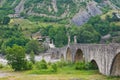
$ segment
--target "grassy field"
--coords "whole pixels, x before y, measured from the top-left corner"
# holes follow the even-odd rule
[[[11,76],[4,77],[0,78],[0,80],[120,80],[120,77],[109,77],[102,75],[97,71],[99,70],[75,70],[74,67],[68,66],[61,68],[58,69],[58,72],[54,73],[50,73],[48,72],[44,73],[44,72],[39,70],[35,70],[20,72],[13,72],[12,70],[10,71],[4,71],[7,73],[11,74]]]

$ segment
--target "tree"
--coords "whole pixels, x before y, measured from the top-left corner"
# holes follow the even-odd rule
[[[2,40],[0,40],[0,50],[1,48],[1,47],[4,41]]]
[[[38,53],[43,51],[44,49],[45,48],[41,46],[43,45],[41,44],[36,40],[33,40],[29,41],[26,45],[26,52],[29,53],[32,51],[36,54],[38,54]]]
[[[57,47],[61,47],[67,44],[67,40],[68,41],[65,29],[65,27],[59,27],[57,30],[57,32],[55,36],[55,44]]]
[[[57,64],[54,63],[51,65],[52,69],[53,72],[57,72]]]
[[[50,26],[45,27],[41,27],[40,31],[42,36],[48,36],[49,34],[49,30],[54,27],[50,25]]]
[[[4,25],[6,25],[10,22],[10,18],[8,17],[4,17],[3,22]]]
[[[100,41],[100,34],[97,32],[96,31],[93,27],[93,26],[89,24],[86,24],[82,26],[79,31],[77,35],[77,38],[78,42],[83,43],[96,43]]]
[[[1,12],[0,13],[0,25],[3,24],[3,20],[5,15]]]
[[[21,37],[15,38],[17,37],[13,37],[9,39],[8,39],[5,44],[7,44],[5,45],[11,47],[15,44],[21,46],[25,46],[28,42],[30,40],[23,37]]]
[[[110,31],[110,22],[106,20],[103,20],[99,17],[101,16],[97,16],[90,18],[90,20],[88,22],[88,24],[92,24],[92,27],[103,36],[109,33]],[[109,18],[109,17],[108,16],[108,18]],[[90,28],[90,30],[91,30],[91,29]]]
[[[94,27],[98,33],[99,32],[102,36],[103,34],[103,36],[108,34],[109,33],[111,29],[110,30],[111,26],[110,28],[110,23],[108,21],[104,21],[104,22],[101,23],[103,24],[96,24]]]
[[[91,17],[88,22],[88,24],[92,24],[94,26],[96,24],[101,23],[102,20],[101,20],[100,16],[93,16],[95,17]]]
[[[57,32],[57,28],[55,27],[53,27],[49,29],[49,34],[50,38],[54,40],[55,38],[55,36]]]
[[[30,61],[33,63],[35,63],[35,55],[33,51],[31,51],[30,56]]]
[[[38,62],[35,64],[37,69],[41,70],[42,69],[48,69],[47,63],[43,58],[42,60]]]
[[[9,63],[15,71],[25,70],[23,69],[25,69],[27,64],[27,60],[25,58],[25,49],[24,48],[20,46],[14,45],[11,49],[9,46],[9,49],[8,47],[6,51],[7,53],[6,57],[8,61],[8,65]]]

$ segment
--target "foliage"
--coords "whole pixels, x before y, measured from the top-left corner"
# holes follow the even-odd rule
[[[25,10],[29,10],[30,6],[34,6],[33,7],[32,11],[38,14],[45,14],[49,16],[49,15],[60,16],[67,10],[69,4],[70,12],[69,10],[71,16],[72,14],[72,16],[80,9],[77,9],[78,5],[77,7],[76,3],[72,0],[67,1],[69,0],[61,0],[63,1],[58,0],[56,1],[56,5],[57,11],[54,10],[54,8],[52,8],[52,5],[51,0],[33,0],[35,1],[31,0],[27,0],[25,3]],[[49,8],[50,6],[51,10],[50,12]],[[51,18],[48,18],[48,22],[49,20]],[[43,6],[41,6],[38,5],[40,5],[40,4]],[[43,3],[45,4],[43,5],[42,5]],[[39,7],[36,7],[38,6],[39,6]]]
[[[94,70],[98,69],[96,65],[92,63],[88,62],[82,62],[84,61],[80,62],[76,62],[75,65],[75,69],[78,70]]]
[[[77,38],[78,42],[83,43],[96,43],[100,41],[100,34],[97,32],[96,31],[92,26],[93,25],[87,24],[83,26],[82,26],[79,31],[77,35]]]
[[[28,67],[30,67],[30,66],[31,65],[27,64],[27,60],[25,58],[25,49],[24,48],[20,46],[14,45],[12,48],[8,47],[6,51],[7,52],[6,59],[8,60],[8,64],[10,64],[15,71],[19,71],[28,69]],[[30,69],[30,68],[29,68],[29,69]]]
[[[119,0],[110,0],[112,3],[119,7],[120,7],[120,5]]]
[[[41,27],[40,31],[42,36],[48,36],[49,35],[49,31],[51,35],[51,32],[50,32],[53,27],[54,26],[49,25],[51,26],[43,27]],[[54,32],[54,31],[53,30],[53,32]]]
[[[0,69],[4,67],[3,64],[0,64]]]
[[[4,25],[6,25],[10,22],[10,18],[8,17],[4,17],[3,22]]]
[[[41,30],[41,34],[44,36],[49,36],[54,42],[56,46],[57,47],[61,47],[67,44],[67,32],[65,27],[60,27],[46,26],[48,27],[44,27],[39,30]],[[64,35],[64,36],[63,37],[63,35]]]
[[[12,28],[8,26],[0,26],[0,37],[4,38],[4,39],[8,38],[6,39],[13,37],[17,37],[18,38],[24,35],[22,33],[21,31],[21,29],[20,31],[18,26],[13,26]]]
[[[41,70],[42,69],[47,69],[48,68],[47,65],[46,61],[44,59],[38,62],[35,63],[37,64],[35,64],[37,69]]]
[[[62,29],[60,30],[59,28],[59,30],[56,34],[54,38],[55,38],[55,43],[56,47],[61,47],[67,44],[67,37],[66,32]],[[64,35],[64,36],[63,37],[63,35]]]
[[[30,61],[33,63],[35,63],[35,55],[33,51],[31,51],[30,56]]]
[[[27,19],[29,19],[31,21],[35,21],[48,22],[55,22],[62,21],[60,19],[56,19],[47,17],[33,16],[28,16]],[[24,15],[24,17],[25,17],[25,16]]]
[[[10,17],[9,17],[2,13],[1,15],[0,13],[1,18],[0,19],[0,24],[7,25],[8,25],[8,24],[10,21]]]
[[[99,17],[101,16],[94,16],[96,17],[92,17],[88,22],[88,24],[92,24],[93,28],[99,33],[101,33],[99,34],[103,36],[108,34],[109,32],[110,34],[111,29],[110,24],[107,20],[103,20]]]
[[[57,63],[56,61],[57,67],[61,68],[67,65],[68,64],[64,61],[58,61]]]
[[[52,69],[53,72],[57,72],[57,64],[54,63],[51,65]]]
[[[26,52],[29,53],[32,51],[36,54],[37,54],[45,49],[43,48],[42,44],[38,44],[40,43],[36,40],[30,40],[26,45]]]
[[[20,1],[20,0],[5,0],[7,1],[2,1],[4,2],[0,8],[0,15],[1,17],[5,17],[10,14],[13,14],[14,13],[14,9],[16,6],[16,4],[17,6]],[[13,2],[15,1],[15,3]],[[13,5],[13,3],[14,3],[14,4]]]
[[[3,41],[4,40],[0,40],[0,50],[1,48]]]
[[[112,16],[111,18],[108,14],[106,17],[106,21],[107,20],[110,22],[119,22],[120,20],[117,15],[119,15],[119,13],[117,13],[113,12],[112,15]]]
[[[105,6],[101,9],[104,14],[110,11],[111,9],[110,5],[103,5]]]
[[[8,39],[5,44],[7,45],[5,46],[11,47],[15,44],[20,46],[24,46],[23,47],[28,43],[29,39],[24,38],[26,37],[21,37],[15,38],[17,37],[13,37],[9,39]]]
[[[33,66],[33,63],[29,61],[26,61],[25,65],[24,66],[24,70],[32,70]]]
[[[85,63],[83,62],[76,62],[75,65],[75,69],[78,70],[82,70],[87,69],[85,67]]]

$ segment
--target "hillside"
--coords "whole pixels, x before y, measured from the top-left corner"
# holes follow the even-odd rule
[[[116,4],[114,5],[115,2],[112,0],[108,1],[110,0],[0,0],[0,13],[3,14],[9,15],[11,17],[23,17],[32,20],[38,20],[44,21],[48,20],[50,22],[55,22],[57,20],[63,20],[63,19],[68,21],[70,20],[77,25],[81,25],[88,21],[88,19],[92,16],[99,15],[103,13],[105,13],[112,9],[116,9],[116,7],[115,5],[119,6],[119,4]],[[40,18],[44,18],[43,17],[45,18],[42,20]],[[36,16],[39,17],[39,18],[34,17]]]
[[[0,0],[0,23],[1,33],[0,37],[1,43],[2,44],[3,39],[7,40],[14,37],[18,38],[18,36],[21,38],[21,35],[25,38],[31,39],[32,35],[38,33],[39,35],[44,37],[49,36],[51,40],[53,40],[56,46],[59,47],[66,45],[68,36],[69,34],[71,37],[71,43],[73,42],[74,36],[77,36],[77,39],[79,43],[100,43],[101,39],[105,39],[105,43],[107,43],[112,42],[112,38],[114,38],[119,37],[120,33],[119,34],[120,28],[120,23],[117,17],[116,18],[116,13],[118,13],[118,8],[119,6],[112,1],[114,0]],[[20,34],[20,35],[16,35],[14,31],[15,31]],[[106,35],[110,39],[106,40]],[[5,16],[9,16],[11,18],[9,18]],[[7,24],[5,23],[10,22]],[[117,41],[120,42],[120,40]]]

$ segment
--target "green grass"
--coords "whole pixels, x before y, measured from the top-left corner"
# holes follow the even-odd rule
[[[69,66],[71,65],[63,67],[62,68],[58,68],[58,71],[56,72],[52,72],[48,69],[49,70],[36,70],[36,69],[28,71],[17,72],[13,72],[10,68],[11,71],[8,72],[8,73],[13,75],[10,77],[6,77],[0,78],[0,80],[27,80],[25,79],[30,80],[120,80],[120,77],[108,77],[103,75],[98,72],[98,70],[76,70],[75,71],[74,66]]]
[[[38,27],[38,26],[41,27],[41,26],[44,27],[51,25],[55,26],[56,27],[63,26],[63,24],[54,23],[53,21],[53,23],[49,22],[32,22],[27,19],[21,19],[17,18],[19,19],[11,19],[11,20],[9,24],[11,26],[13,26],[15,24],[20,24],[20,28],[21,26],[24,30],[25,28],[32,29]]]

